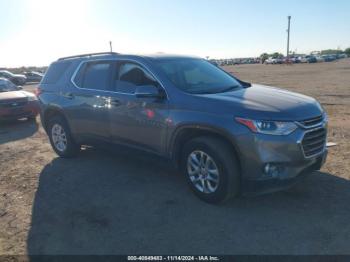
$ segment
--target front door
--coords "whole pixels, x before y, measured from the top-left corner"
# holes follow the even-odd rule
[[[159,153],[163,152],[165,143],[167,128],[168,106],[168,102],[167,98],[160,99],[154,98],[137,98],[135,95],[136,87],[144,85],[153,85],[162,90],[161,84],[155,78],[150,71],[143,66],[137,63],[129,61],[120,61],[117,65],[114,81],[114,85],[115,89],[118,94],[119,101],[114,101],[111,111],[111,134],[114,140],[119,143],[124,143]]]

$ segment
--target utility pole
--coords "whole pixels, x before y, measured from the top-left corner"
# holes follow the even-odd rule
[[[287,36],[288,34],[287,39],[287,61],[289,61],[289,53],[290,37],[290,24],[291,16],[286,17],[288,18],[288,23]]]
[[[112,47],[112,41],[109,41],[110,48],[110,52],[113,52]]]

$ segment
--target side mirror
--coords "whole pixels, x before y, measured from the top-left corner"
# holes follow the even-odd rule
[[[16,86],[17,90],[22,90],[24,88],[21,86],[17,86],[17,88]]]
[[[138,86],[135,92],[135,96],[138,98],[163,98],[164,96],[160,90],[156,86],[150,85],[146,85],[142,86]]]

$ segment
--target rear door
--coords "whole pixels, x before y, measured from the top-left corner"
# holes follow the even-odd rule
[[[105,60],[98,60],[85,62],[81,65],[77,73],[73,78],[74,87],[67,91],[63,91],[62,95],[66,101],[66,105],[65,109],[72,129],[76,136],[83,138],[110,140],[110,122],[109,111],[111,107],[111,100],[113,96],[113,92],[111,92],[111,84],[112,74],[115,64],[113,61]]]

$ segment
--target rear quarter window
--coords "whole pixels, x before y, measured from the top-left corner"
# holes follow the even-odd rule
[[[61,62],[56,62],[50,65],[42,81],[43,84],[55,84],[63,75],[67,70],[71,64],[71,61],[65,61]]]

